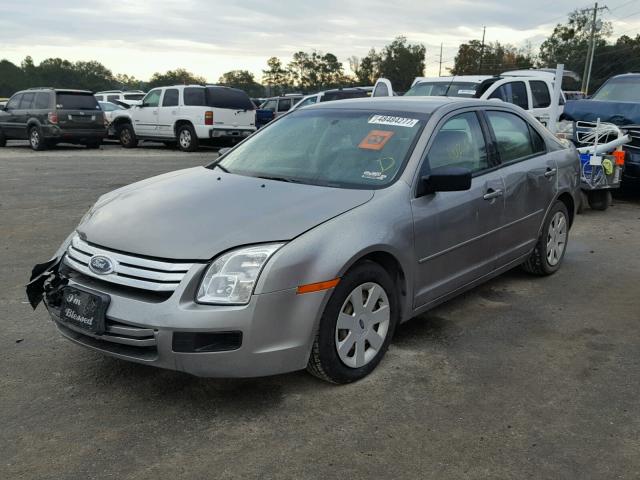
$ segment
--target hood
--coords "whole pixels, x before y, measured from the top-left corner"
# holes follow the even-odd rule
[[[583,121],[596,122],[599,117],[601,122],[608,122],[619,126],[640,124],[640,102],[628,102],[604,101],[585,99],[581,100],[567,101],[562,115],[562,119],[573,121]]]
[[[237,246],[258,243],[290,240],[321,223],[369,201],[373,196],[373,191],[344,189],[282,182],[225,173],[220,170],[197,167],[166,174],[124,187],[101,197],[76,230],[90,242],[108,248],[134,254],[170,259],[208,260],[220,252]]]

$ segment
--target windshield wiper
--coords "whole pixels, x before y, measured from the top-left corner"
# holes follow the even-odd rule
[[[217,163],[213,165],[213,168],[220,168],[223,172],[228,173],[229,173],[228,169],[227,169],[221,165],[219,164],[221,163]]]
[[[298,183],[297,181],[291,178],[286,177],[274,176],[264,176],[260,175],[255,178],[260,178],[262,179],[278,181],[292,183]]]

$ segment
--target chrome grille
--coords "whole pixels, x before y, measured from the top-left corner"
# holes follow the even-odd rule
[[[176,263],[147,259],[112,251],[94,246],[82,240],[79,235],[75,235],[66,252],[64,259],[64,263],[73,269],[85,275],[116,284],[157,292],[170,292],[175,290],[193,264],[189,263]],[[107,257],[113,262],[113,271],[106,274],[100,274],[93,271],[89,266],[91,258],[97,255]]]

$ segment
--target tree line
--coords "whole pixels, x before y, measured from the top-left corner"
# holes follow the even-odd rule
[[[415,77],[424,75],[426,52],[425,45],[411,43],[401,35],[379,50],[372,49],[362,58],[351,56],[346,61],[351,72],[346,74],[344,64],[332,53],[298,51],[294,53],[291,60],[286,64],[278,57],[269,57],[259,82],[248,70],[234,70],[223,74],[216,83],[243,89],[252,97],[298,92],[307,93],[330,88],[373,85],[376,79],[382,77],[388,78],[397,91],[407,91]],[[459,47],[452,67],[446,69],[448,75],[495,75],[508,70],[538,67],[554,67],[558,63],[564,63],[565,68],[581,74],[587,52],[590,32],[590,17],[586,11],[576,10],[569,15],[566,23],[557,25],[535,54],[530,44],[520,48],[498,42],[483,43],[476,39],[463,43]],[[198,84],[207,83],[207,79],[180,68],[162,73],[157,71],[147,82],[126,74],[116,74],[97,61],[70,61],[58,58],[49,58],[36,65],[31,57],[26,57],[19,66],[7,60],[0,60],[0,97],[9,96],[17,90],[38,86],[48,86],[74,88],[96,91],[111,89],[131,90],[136,89],[147,90],[160,86],[191,83]],[[596,50],[593,66],[591,91],[613,75],[640,69],[640,34],[633,38],[624,34],[613,42],[607,42],[612,32],[611,22],[603,22],[596,35]]]

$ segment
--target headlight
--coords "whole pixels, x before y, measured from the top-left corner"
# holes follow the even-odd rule
[[[228,252],[215,259],[208,268],[200,284],[196,300],[201,303],[214,304],[232,304],[239,305],[248,303],[261,270],[268,260],[284,243],[274,243],[236,249]]]

